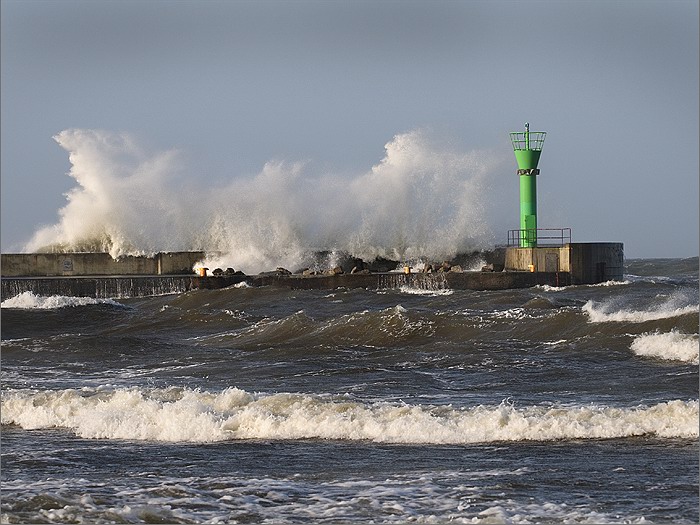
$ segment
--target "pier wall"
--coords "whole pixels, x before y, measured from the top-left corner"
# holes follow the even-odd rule
[[[1,254],[0,271],[3,277],[30,277],[135,275],[171,275],[192,273],[192,266],[205,258],[205,252],[179,252],[159,253],[151,257],[141,256],[126,256],[115,259],[108,253],[37,253]]]
[[[186,292],[198,287],[194,276],[179,276],[83,277],[49,277],[37,278],[27,277],[9,278],[3,277],[1,281],[1,297],[3,301],[25,292],[31,292],[36,295],[45,297],[54,296],[84,297],[121,299],[135,297],[145,297]]]
[[[36,295],[47,296],[57,295],[79,297],[112,298],[118,299],[162,295],[172,293],[182,293],[196,289],[218,289],[244,282],[253,287],[267,286],[283,288],[310,290],[329,290],[341,288],[394,289],[405,287],[436,291],[445,289],[468,290],[500,290],[531,287],[537,285],[564,286],[570,284],[569,274],[561,272],[469,272],[415,273],[407,274],[391,272],[385,273],[325,275],[311,276],[276,274],[248,276],[242,274],[216,277],[201,277],[193,275],[164,276],[66,277],[33,277],[1,278],[1,297],[3,301],[25,292],[31,292]]]
[[[105,298],[128,298],[187,292],[194,289],[217,289],[245,282],[250,286],[271,286],[295,289],[325,289],[348,288],[385,289],[408,287],[430,290],[450,289],[463,290],[501,290],[530,287],[538,285],[565,286],[575,284],[590,284],[623,279],[623,243],[571,243],[561,247],[507,248],[505,254],[505,271],[452,271],[425,273],[376,272],[368,273],[343,273],[332,275],[307,275],[271,272],[249,277],[241,273],[201,277],[193,274],[191,266],[204,259],[204,252],[159,253],[152,257],[125,257],[113,260],[107,253],[39,254],[2,254],[2,301],[27,291],[44,296],[60,295]]]
[[[303,277],[294,275],[290,276],[253,276],[246,281],[253,286],[280,286],[295,289],[326,289],[344,288],[393,289],[407,287],[428,290],[454,289],[459,290],[500,290],[531,287],[538,285],[562,286],[570,284],[569,274],[561,272],[486,272],[472,271],[467,272],[413,273],[408,274],[394,272],[362,275],[348,274]]]

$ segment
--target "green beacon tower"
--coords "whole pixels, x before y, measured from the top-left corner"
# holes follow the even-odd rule
[[[537,246],[537,212],[536,177],[539,173],[538,164],[546,134],[546,132],[530,132],[529,123],[525,123],[525,132],[510,132],[511,139],[518,166],[518,172],[520,183],[520,214],[519,247],[529,248]]]

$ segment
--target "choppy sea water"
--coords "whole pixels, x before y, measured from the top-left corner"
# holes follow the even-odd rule
[[[698,523],[698,259],[627,260],[625,281],[600,285],[501,291],[420,290],[408,289],[304,291],[238,287],[148,298],[104,300],[24,294],[2,302],[2,523],[298,523],[302,522],[447,523]]]

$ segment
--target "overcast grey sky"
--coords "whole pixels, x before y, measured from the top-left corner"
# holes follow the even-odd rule
[[[698,4],[697,0],[513,1],[135,1],[1,0],[1,251],[19,251],[40,227],[57,223],[69,189],[76,187],[67,153],[51,137],[70,128],[130,134],[151,151],[178,150],[186,178],[213,185],[255,175],[271,159],[308,162],[313,170],[351,178],[368,171],[385,157],[384,146],[399,134],[419,131],[455,151],[486,150],[507,160],[491,173],[497,191],[486,196],[503,216],[494,226],[498,242],[505,242],[507,228],[518,228],[518,180],[508,132],[521,130],[528,120],[532,129],[548,131],[538,177],[540,227],[572,227],[574,242],[624,241],[626,257],[684,257],[698,255],[698,140]]]

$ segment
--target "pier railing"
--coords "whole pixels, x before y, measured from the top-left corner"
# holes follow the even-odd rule
[[[536,239],[537,246],[563,246],[568,243],[571,243],[571,228],[538,228],[536,229],[517,229],[508,231],[508,241],[507,246],[520,246],[521,242]]]

